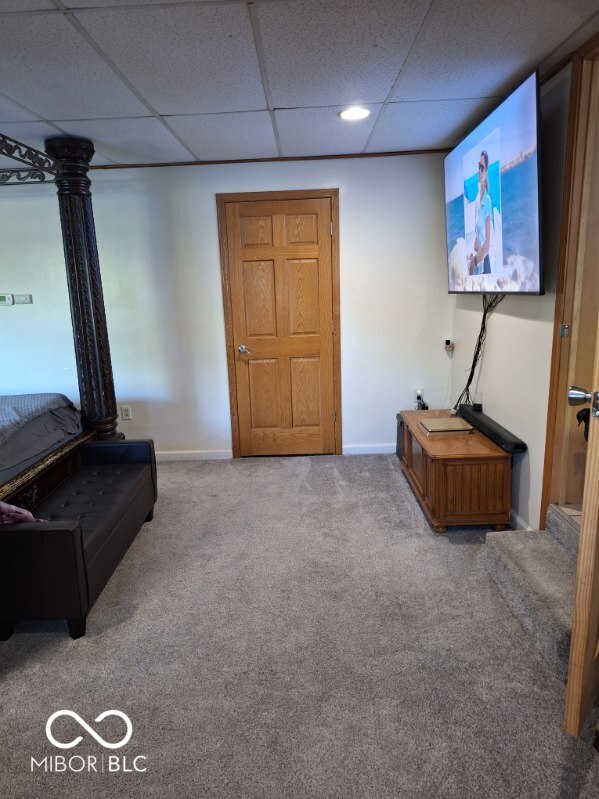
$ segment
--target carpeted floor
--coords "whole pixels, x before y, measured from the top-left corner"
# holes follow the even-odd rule
[[[87,637],[72,642],[62,623],[27,623],[0,650],[0,794],[1,798],[157,797],[306,797],[426,797],[494,799],[599,797],[599,755],[592,747],[590,725],[581,739],[568,738],[560,732],[564,689],[548,668],[485,574],[481,559],[485,533],[472,529],[438,536],[428,527],[393,456],[287,458],[160,464],[160,495],[154,521],[145,526],[89,616]],[[122,738],[122,722],[114,718],[93,722],[104,709],[119,709],[129,715],[134,729],[129,744],[112,752],[103,748],[72,719],[58,719],[52,732],[65,743],[81,733],[84,741],[71,751],[51,747],[44,732],[47,718],[58,709],[72,709],[109,741]],[[31,772],[31,759],[57,755],[120,757],[147,767],[145,773],[59,773]]]

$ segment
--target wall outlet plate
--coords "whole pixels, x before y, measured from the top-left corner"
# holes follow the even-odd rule
[[[32,304],[32,294],[14,294],[14,304]]]
[[[132,407],[129,405],[120,405],[121,418],[123,421],[127,421],[132,420]]]

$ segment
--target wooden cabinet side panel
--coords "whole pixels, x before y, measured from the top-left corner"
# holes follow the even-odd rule
[[[442,481],[444,490],[440,492],[444,497],[443,515],[449,517],[488,514],[509,514],[511,501],[510,490],[510,460],[501,461],[465,461],[453,462],[447,461],[440,464],[443,471]]]
[[[411,446],[411,471],[413,478],[417,484],[422,495],[426,496],[424,474],[425,468],[425,464],[423,448],[415,437],[412,437]]]
[[[403,451],[403,459],[407,467],[411,470],[412,460],[412,437],[411,432],[407,424],[403,423],[402,428],[403,443],[402,447]]]

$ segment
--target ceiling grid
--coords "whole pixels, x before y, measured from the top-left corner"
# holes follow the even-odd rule
[[[45,137],[62,134],[92,138],[97,150],[93,165],[120,165],[366,154],[448,148],[519,80],[541,63],[546,70],[599,30],[598,0],[503,0],[480,0],[475,4],[465,0],[170,0],[0,0],[3,46],[0,55],[0,131],[42,150]],[[362,121],[346,123],[337,114],[349,104],[363,104],[372,114]]]

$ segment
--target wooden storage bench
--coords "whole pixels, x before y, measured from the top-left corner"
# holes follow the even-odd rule
[[[478,431],[454,433],[427,433],[419,422],[425,418],[450,416],[447,410],[428,410],[424,411],[402,411],[400,415],[402,427],[402,449],[401,466],[428,520],[437,532],[444,533],[449,525],[487,525],[496,530],[503,530],[510,525],[511,493],[511,456]]]

